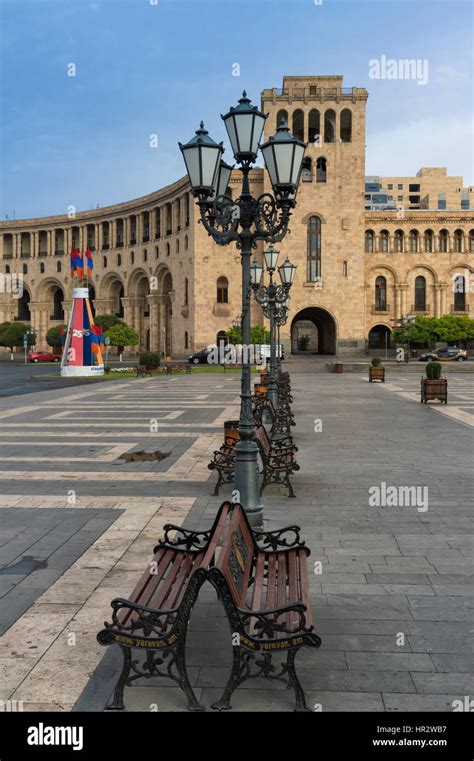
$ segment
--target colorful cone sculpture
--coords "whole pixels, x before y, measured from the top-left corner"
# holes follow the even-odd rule
[[[68,327],[63,336],[63,353],[61,363],[61,375],[71,377],[100,375],[104,374],[104,368],[102,352],[104,344],[104,339],[101,326],[95,326],[90,305],[88,288],[76,286],[73,290],[73,302]]]

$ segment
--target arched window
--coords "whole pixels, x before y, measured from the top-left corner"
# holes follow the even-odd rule
[[[471,229],[469,232],[469,252],[472,253],[474,252],[474,229]]]
[[[24,275],[28,274],[28,265],[24,264],[22,268],[22,271]]]
[[[301,178],[303,182],[312,182],[312,161],[310,157],[305,157],[303,160],[302,169],[302,173]]]
[[[222,304],[228,304],[228,281],[226,277],[220,276],[217,281],[217,303]]]
[[[189,246],[189,242],[188,235],[185,235],[184,242],[184,246],[185,250],[187,250]]]
[[[180,242],[178,238],[176,241],[176,245],[175,249],[177,254],[179,253],[180,249]]]
[[[148,257],[147,249],[144,249],[143,252],[143,261],[146,262]]]
[[[418,231],[414,229],[411,229],[409,235],[409,251],[413,253],[414,253],[418,252],[419,246],[419,242],[418,244],[419,238]]]
[[[54,293],[53,300],[53,314],[51,315],[51,319],[56,321],[60,320],[64,320],[64,313],[62,303],[64,299],[63,291],[59,288],[57,288]]]
[[[170,256],[170,245],[168,242],[166,245],[166,255],[169,256]]]
[[[184,305],[188,307],[189,301],[189,282],[187,277],[186,276],[184,283]]]
[[[454,252],[458,253],[462,253],[463,251],[464,245],[463,247],[464,239],[464,234],[462,230],[459,229],[454,232]]]
[[[221,345],[226,346],[228,343],[228,339],[227,335],[225,331],[220,331],[217,333],[216,340],[216,344],[219,348]]]
[[[446,253],[448,252],[449,244],[449,235],[448,230],[444,229],[440,231],[439,236],[439,251],[442,252]]]
[[[462,311],[460,312],[466,311],[466,284],[465,277],[461,275],[457,275],[454,281],[454,312]]]
[[[134,264],[135,260],[135,253],[133,250],[130,254],[130,260],[132,265]]]
[[[157,245],[155,248],[155,258],[158,259],[159,257],[159,248]]]
[[[381,230],[379,237],[379,251],[385,253],[390,252],[390,238],[388,230]]]
[[[59,273],[61,272],[62,268],[62,264],[59,260],[56,265],[57,271]]]
[[[374,243],[375,239],[375,235],[373,230],[366,230],[365,233],[365,252],[372,253],[374,252],[375,248]]]
[[[117,266],[121,266],[122,262],[122,258],[121,254],[117,254],[116,258],[116,262]],[[132,254],[133,256],[133,251]],[[133,261],[132,262],[133,264]]]
[[[185,331],[184,336],[184,348],[187,349],[189,348],[188,343],[188,333],[189,332]]]
[[[281,124],[283,121],[287,126],[288,124],[288,113],[285,109],[280,109],[277,113],[276,124],[276,128],[278,128]]]
[[[351,142],[352,138],[352,111],[346,108],[341,111],[340,118],[340,137],[342,142]]]
[[[30,295],[28,291],[24,289],[21,297],[18,301],[18,314],[17,321],[29,322],[31,321],[30,302]]]
[[[404,235],[403,230],[399,230],[401,229],[395,231],[394,236],[394,241],[395,251],[399,253],[404,251]]]
[[[333,109],[329,109],[325,111],[324,124],[324,142],[329,143],[334,143],[336,140],[336,114]]]
[[[424,251],[427,252],[432,253],[433,251],[433,244],[434,238],[433,231],[431,230],[426,230],[424,234]]]
[[[307,282],[314,282],[319,281],[321,277],[321,222],[320,218],[316,216],[312,216],[308,221],[307,226]]]
[[[327,160],[323,157],[318,157],[316,164],[316,181],[319,183],[325,183],[327,180]]]
[[[297,109],[293,112],[292,123],[292,132],[295,137],[300,140],[304,142],[304,113],[301,109]]]
[[[107,258],[105,255],[103,258],[103,267],[104,269],[107,268]]]
[[[343,265],[343,276],[346,277],[347,277],[348,273],[348,264],[347,260],[344,260]]]
[[[313,109],[309,112],[308,129],[308,141],[311,143],[320,142],[320,113],[318,109]]]
[[[375,309],[379,311],[386,311],[387,307],[386,290],[386,278],[382,276],[377,276],[375,283]]]
[[[426,311],[426,280],[424,276],[417,276],[415,279],[415,311]]]
[[[40,273],[43,274],[44,274],[45,270],[45,266],[44,263],[40,263]],[[6,270],[6,272],[8,272],[10,271],[9,267],[7,267]]]

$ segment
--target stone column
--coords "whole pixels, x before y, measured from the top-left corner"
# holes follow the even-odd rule
[[[116,219],[112,219],[110,222],[109,227],[109,243],[110,249],[114,249],[116,246]]]
[[[397,320],[401,319],[402,315],[401,304],[401,293],[400,284],[395,284],[395,319]]]
[[[64,249],[65,255],[69,255],[70,254],[71,246],[71,229],[69,228],[65,228],[64,231]]]
[[[136,216],[136,233],[137,245],[140,244],[140,246],[143,242],[142,237],[143,239],[143,224],[142,215],[143,214],[139,213]]]
[[[448,291],[448,287],[449,287],[447,283],[439,283],[439,302],[440,316],[442,316],[449,313],[450,308],[451,304],[446,304],[446,295]]]
[[[440,316],[440,293],[439,284],[435,283],[434,286],[434,316],[437,318],[441,317]]]
[[[159,340],[160,336],[160,296],[156,293],[151,293],[146,298],[149,305],[150,317],[149,323],[150,329],[150,350],[156,352],[160,352],[160,344]]]
[[[400,306],[401,316],[405,316],[407,313],[406,297],[406,293],[408,289],[408,285],[406,284],[400,284]]]
[[[95,225],[95,243],[96,251],[98,251],[102,250],[103,240],[102,227],[102,223],[99,223]]]
[[[38,258],[39,254],[39,231],[36,231],[33,235],[33,256]]]
[[[155,211],[154,209],[149,212],[149,232],[150,242],[154,242],[155,241],[156,229],[156,222]]]
[[[62,306],[64,313],[64,321],[67,325],[68,323],[71,309],[72,305],[72,300],[66,300],[62,302]]]
[[[123,246],[125,247],[130,245],[130,238],[131,228],[130,221],[128,217],[124,217],[123,220],[123,224],[122,228],[123,232]]]

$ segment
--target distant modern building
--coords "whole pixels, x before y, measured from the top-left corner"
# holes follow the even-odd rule
[[[365,177],[365,109],[368,93],[364,88],[344,88],[342,76],[284,76],[282,89],[265,89],[260,97],[266,114],[265,139],[272,135],[283,116],[294,134],[308,142],[297,206],[290,223],[291,232],[277,248],[299,267],[292,290],[290,316],[281,336],[287,350],[298,351],[298,337],[309,335],[309,352],[349,354],[363,353],[368,346],[382,346],[399,319],[408,315],[472,314],[474,310],[474,232],[473,187],[465,188],[461,177],[449,177],[445,168],[423,168],[413,177]],[[18,320],[30,323],[38,334],[38,348],[44,348],[48,327],[67,321],[73,291],[68,259],[71,247],[92,250],[95,264],[90,294],[96,313],[115,313],[140,333],[140,346],[180,357],[217,341],[241,314],[240,255],[234,247],[223,248],[215,245],[198,222],[199,214],[184,178],[147,196],[106,207],[76,214],[75,219],[60,216],[0,222],[0,257],[5,275],[19,273],[24,278],[23,298],[7,292],[0,293],[0,322]],[[251,173],[251,186],[255,195],[270,191],[268,176],[258,167]],[[235,172],[228,191],[236,196],[240,190],[239,172]],[[252,303],[255,323],[263,320],[261,310]]]

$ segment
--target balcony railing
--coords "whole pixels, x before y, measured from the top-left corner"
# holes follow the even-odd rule
[[[123,246],[123,241],[117,241],[116,246],[116,248],[122,248]]]
[[[421,314],[426,313],[430,313],[431,309],[430,305],[428,304],[423,305],[412,305],[411,308],[411,312]]]
[[[150,238],[148,234],[147,234],[142,237],[142,242],[149,242]]]
[[[166,235],[168,236],[172,234],[172,230],[170,227],[168,230],[167,228]]]
[[[455,304],[451,305],[451,312],[458,313],[467,313],[470,311],[469,304],[465,303],[464,305],[460,304]]]
[[[109,245],[108,241],[106,244],[105,241],[102,245],[102,250],[109,250]]]
[[[159,240],[161,236],[161,235],[160,231],[157,231],[155,235],[155,240]]]
[[[55,256],[63,256],[64,254],[64,250],[62,249],[55,249]]]
[[[3,255],[3,259],[8,259],[6,260],[13,259],[13,254],[11,253],[4,253]]]
[[[130,245],[132,245],[136,244],[137,240],[135,235],[134,237],[133,234],[130,238]]]
[[[20,258],[24,259],[32,257],[30,252],[22,252],[20,256]]]
[[[372,309],[371,310],[372,314],[377,313],[386,313],[390,312],[390,305],[388,304],[374,304],[376,305],[372,305]]]
[[[46,257],[48,254],[47,250],[45,251],[39,251],[38,256],[41,257]]]

